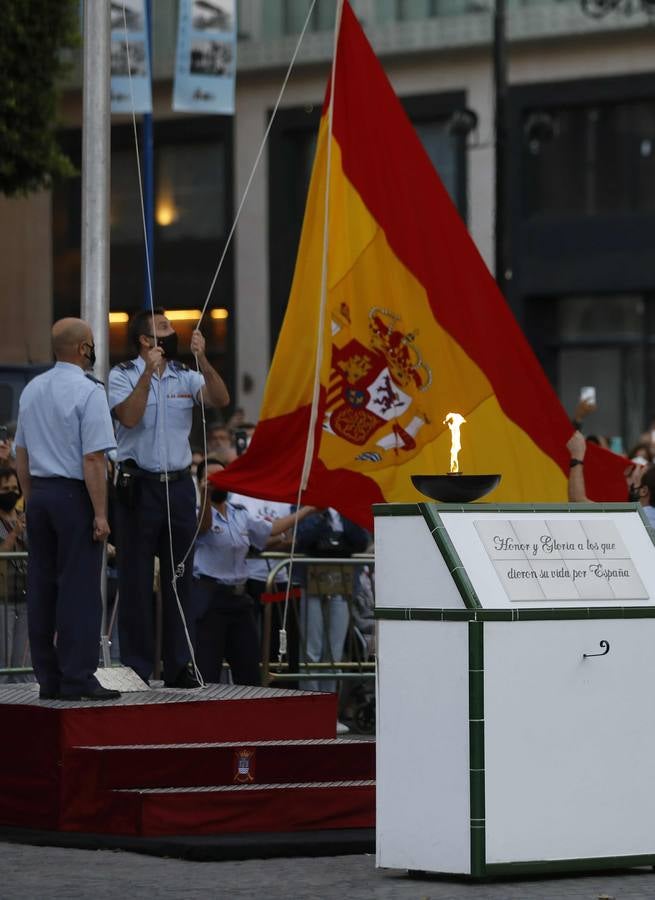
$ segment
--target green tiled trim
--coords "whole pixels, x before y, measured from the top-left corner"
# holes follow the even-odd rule
[[[374,517],[378,517],[385,516],[389,517],[398,516],[420,516],[419,503],[409,504],[401,504],[403,503],[389,504],[384,504],[373,504],[372,506]]]
[[[588,503],[541,504],[454,504],[422,503],[418,506],[433,509],[435,513],[471,513],[475,514],[495,512],[502,513],[555,512],[627,512],[642,511],[639,503],[596,503],[590,502]]]
[[[467,608],[472,609],[481,608],[481,604],[461,561],[440,518],[439,511],[443,511],[447,505],[420,503],[419,508],[438,547],[450,573]]]
[[[406,608],[402,609],[390,608],[375,608],[374,615],[376,619],[383,620],[424,621],[469,621],[475,617],[475,611],[467,610],[418,609]],[[452,613],[457,614],[457,618],[450,618]]]
[[[655,618],[655,606],[645,607],[568,608],[494,609],[487,610],[479,609],[456,610],[446,609],[386,608],[375,608],[375,618],[381,620],[425,621],[468,621],[475,622],[508,621],[517,622],[549,620],[612,619],[635,618]]]
[[[470,622],[468,627],[469,665],[469,727],[470,811],[470,848],[471,876],[480,877],[485,874],[485,826],[484,715],[484,659],[483,632],[484,626],[482,622]]]
[[[512,863],[488,864],[485,868],[485,875],[493,877],[528,874],[532,875],[571,872],[590,872],[594,870],[649,866],[655,865],[655,854],[645,854],[643,855],[591,858],[542,861],[532,861]]]

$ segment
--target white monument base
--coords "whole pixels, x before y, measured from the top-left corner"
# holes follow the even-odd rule
[[[655,605],[655,547],[634,505],[560,510],[531,508],[531,512],[472,506],[450,513],[445,505],[376,507],[376,613],[378,617],[377,866],[479,877],[516,873],[552,872],[655,863],[655,780],[651,776],[655,737]],[[543,590],[571,592],[558,606],[548,599],[515,602],[502,587],[507,566],[498,562],[480,522],[498,521],[500,534],[509,524],[520,532],[523,515],[531,516],[529,529],[558,531],[560,519],[594,534],[604,523],[620,537],[593,559],[571,562],[564,550],[550,568],[573,585],[573,571],[606,569],[626,574],[601,578],[600,594],[606,598],[608,585],[615,596],[596,602],[588,585],[581,589],[585,599],[548,580]],[[623,561],[605,565],[601,553]],[[403,591],[398,590],[399,570],[405,572]],[[433,542],[427,553],[426,533]]]

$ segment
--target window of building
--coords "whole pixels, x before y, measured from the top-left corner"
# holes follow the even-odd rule
[[[169,310],[202,309],[231,223],[231,123],[225,116],[156,123],[154,141],[155,206],[153,287],[155,304]],[[112,134],[110,218],[110,307],[113,312],[130,313],[147,304],[144,239],[132,126],[114,126]],[[53,193],[54,316],[80,315],[81,177],[58,182]],[[203,327],[210,356],[230,381],[233,367],[233,261],[231,251],[227,254]],[[126,323],[115,316],[110,331],[110,351],[113,361],[130,355]],[[81,168],[80,131],[64,133],[61,140],[77,167]],[[179,318],[180,348],[188,347],[193,321]],[[213,318],[210,310],[217,307]]]
[[[616,449],[628,450],[643,431],[653,412],[652,405],[655,400],[651,372],[655,355],[655,297],[636,294],[616,294],[612,295],[576,295],[543,301],[541,310],[548,311],[541,321],[548,334],[546,345],[554,364],[550,367],[557,391],[567,412],[572,413],[579,399],[581,386],[596,387],[598,409],[588,421],[586,432],[616,437]]]
[[[655,103],[651,100],[622,100],[615,102],[601,102],[565,107],[524,110],[522,120],[524,171],[525,175],[523,196],[526,216],[572,215],[589,217],[601,214],[655,212]]]

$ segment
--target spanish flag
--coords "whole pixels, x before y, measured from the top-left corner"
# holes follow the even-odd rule
[[[448,412],[463,414],[459,468],[464,474],[502,473],[501,485],[487,498],[493,502],[566,502],[569,455],[564,445],[572,433],[571,423],[473,243],[389,83],[347,1],[341,17],[332,74],[322,116],[294,278],[286,314],[268,377],[259,423],[248,451],[217,478],[222,486],[249,495],[295,503],[309,439],[302,502],[335,508],[361,524],[371,527],[371,504],[378,502],[414,502],[426,499],[412,487],[410,475],[448,472],[451,433],[443,421]],[[622,458],[591,447],[586,470],[588,494],[606,500],[626,500]]]

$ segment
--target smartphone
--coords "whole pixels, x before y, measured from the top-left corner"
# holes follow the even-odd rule
[[[580,401],[591,402],[589,403],[596,404],[596,391],[595,387],[591,386],[586,386],[581,388],[580,393]]]
[[[234,440],[236,452],[238,456],[242,455],[246,450],[248,446],[248,439],[247,432],[242,429],[236,429],[234,432]]]

